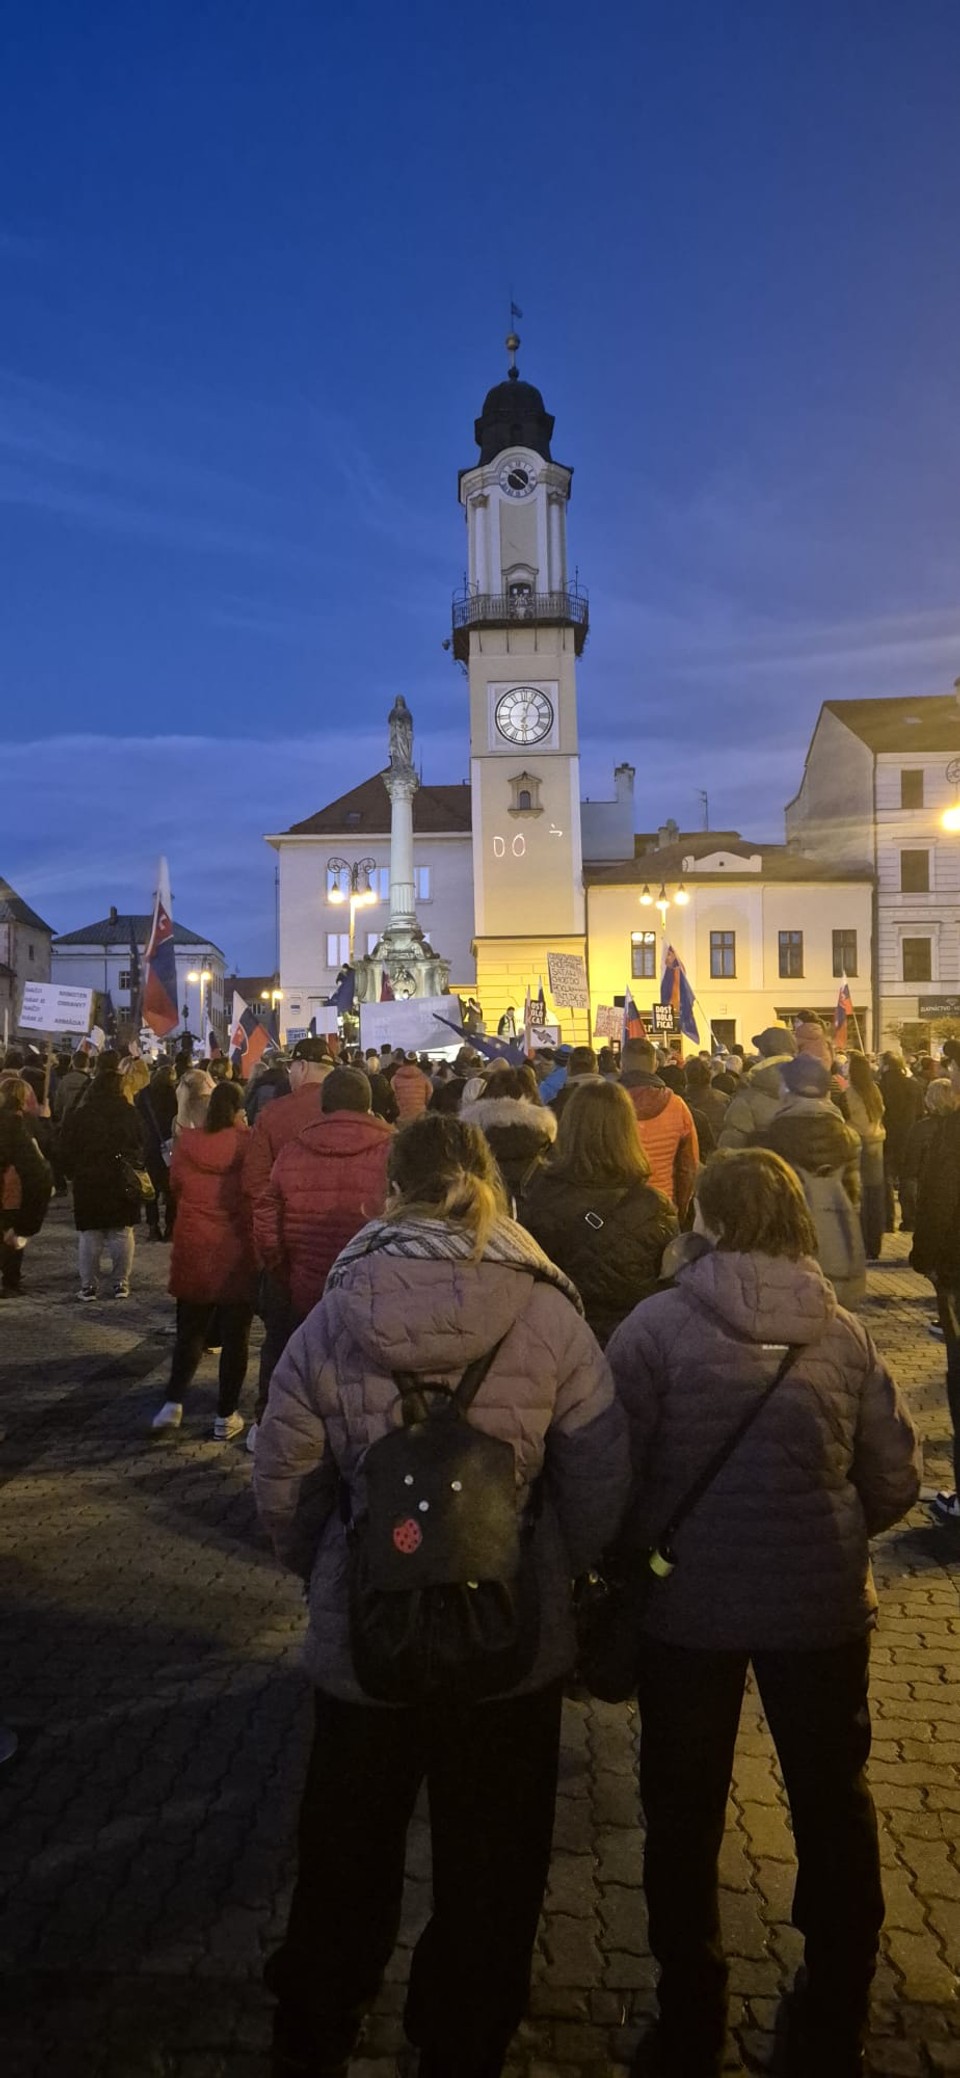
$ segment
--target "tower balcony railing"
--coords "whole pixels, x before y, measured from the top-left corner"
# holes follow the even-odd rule
[[[589,623],[588,594],[576,583],[551,592],[526,591],[491,594],[468,588],[456,595],[453,604],[453,654],[460,662],[469,660],[469,630],[510,626],[571,626],[574,631],[575,654],[580,657],[587,638]]]

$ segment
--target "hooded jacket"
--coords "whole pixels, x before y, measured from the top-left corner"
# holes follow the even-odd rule
[[[643,1631],[671,1643],[706,1650],[816,1650],[841,1644],[874,1625],[877,1601],[869,1563],[868,1539],[901,1518],[918,1498],[921,1471],[919,1439],[894,1382],[861,1323],[839,1307],[816,1262],[712,1250],[678,1272],[675,1288],[643,1303],[616,1332],[607,1353],[628,1418],[637,1485],[629,1522],[645,1543],[653,1542],[683,1494],[774,1373],[788,1344],[803,1352],[676,1536],[676,1571],[654,1586],[644,1612]]]
[[[177,1136],[169,1172],[169,1190],[177,1205],[168,1289],[174,1297],[194,1303],[252,1303],[256,1274],[249,1213],[243,1190],[244,1163],[249,1135],[246,1130],[231,1126],[213,1133],[200,1129],[183,1131]]]
[[[486,1097],[462,1104],[460,1114],[462,1120],[477,1127],[484,1133],[500,1169],[508,1195],[518,1201],[532,1181],[535,1172],[546,1158],[557,1135],[557,1119],[552,1109],[525,1099]]]
[[[268,1408],[258,1435],[254,1482],[259,1513],[282,1561],[309,1582],[308,1674],[320,1689],[350,1701],[366,1701],[353,1672],[348,1633],[346,1544],[337,1488],[342,1475],[355,1508],[363,1503],[362,1458],[367,1447],[401,1421],[394,1371],[456,1382],[471,1361],[502,1343],[470,1410],[470,1423],[513,1445],[520,1507],[543,1471],[542,1505],[532,1534],[540,1591],[540,1642],[536,1661],[522,1688],[533,1691],[568,1671],[574,1655],[570,1582],[597,1557],[623,1512],[629,1481],[625,1421],[597,1342],[543,1259],[531,1265],[395,1256],[388,1245],[339,1265],[336,1284],[290,1340],[272,1379]],[[433,1222],[396,1230],[400,1247],[407,1231],[430,1237]]]
[[[143,1138],[136,1110],[123,1096],[119,1074],[104,1071],[94,1076],[88,1096],[73,1105],[63,1123],[60,1142],[60,1159],[65,1173],[72,1179],[75,1227],[79,1230],[115,1231],[139,1222],[140,1193],[133,1194],[124,1180],[123,1160],[140,1166],[144,1158]]]
[[[783,1087],[779,1070],[795,1055],[785,1054],[762,1062],[750,1072],[744,1083],[730,1100],[719,1136],[719,1148],[739,1148],[750,1144],[755,1134],[768,1127],[783,1101]]]
[[[845,1305],[856,1304],[866,1290],[866,1258],[861,1224],[854,1208],[859,1205],[861,1191],[859,1135],[843,1120],[830,1097],[793,1096],[784,1098],[772,1122],[753,1140],[779,1154],[796,1172],[817,1232],[817,1254],[822,1269],[835,1287],[838,1300]]]
[[[370,1220],[383,1211],[386,1199],[386,1167],[394,1131],[383,1119],[367,1113],[343,1111],[323,1115],[283,1147],[274,1164],[268,1186],[254,1205],[254,1240],[259,1261],[289,1289],[294,1308],[302,1317],[320,1300],[329,1270],[343,1246]]]
[[[924,1119],[923,1124],[935,1124],[935,1129],[929,1139],[918,1181],[911,1264],[920,1273],[952,1285],[960,1284],[960,1110],[946,1113],[934,1121]]]
[[[625,1315],[655,1287],[665,1246],[678,1231],[676,1213],[668,1198],[644,1182],[605,1188],[575,1184],[547,1164],[536,1172],[519,1205],[519,1218],[547,1254],[565,1272],[579,1291],[586,1317],[602,1347]]]
[[[675,1205],[681,1218],[685,1215],[693,1195],[699,1163],[699,1146],[693,1117],[684,1099],[666,1087],[659,1077],[638,1071],[626,1072],[621,1083],[630,1097],[638,1120],[638,1133],[651,1165],[651,1183]]]

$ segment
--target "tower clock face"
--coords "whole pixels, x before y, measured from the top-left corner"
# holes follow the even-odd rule
[[[536,687],[520,685],[509,689],[498,699],[495,710],[495,720],[498,731],[506,740],[520,747],[541,742],[551,730],[554,720],[553,706],[547,695]]]
[[[499,484],[506,495],[515,498],[524,498],[532,492],[537,483],[537,471],[524,457],[507,458],[499,471]]]

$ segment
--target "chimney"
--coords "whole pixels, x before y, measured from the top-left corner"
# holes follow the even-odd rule
[[[675,820],[671,818],[658,829],[657,849],[662,849],[671,846],[679,837],[679,827]]]
[[[111,924],[115,924],[118,920],[118,912],[115,905],[111,905],[109,913],[109,920]]]
[[[614,771],[615,789],[615,797],[618,803],[623,803],[633,799],[634,792],[635,768],[627,762],[617,766]]]

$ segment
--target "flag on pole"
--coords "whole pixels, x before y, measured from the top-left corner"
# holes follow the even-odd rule
[[[233,997],[233,1006],[230,1045],[230,1059],[245,1080],[266,1052],[275,1049],[277,1045],[276,1012],[250,1005],[235,991]]]
[[[158,878],[150,936],[144,957],[143,1022],[159,1037],[164,1037],[174,1030],[181,1020],[177,998],[177,981],[169,874],[166,858],[160,858],[158,869]]]
[[[356,985],[354,968],[346,964],[341,970],[334,990],[329,1000],[329,1005],[340,1017],[353,1011],[355,1003]]]
[[[529,981],[526,988],[523,1019],[525,1052],[529,1054],[532,1049],[532,1016],[533,1008]]]
[[[646,1030],[644,1022],[628,986],[625,993],[621,1037],[621,1046],[631,1039],[642,1039],[646,1037]]]
[[[853,1020],[855,1016],[854,1008],[848,982],[845,978],[840,989],[834,1015],[834,1044],[838,1051],[846,1051],[848,1043],[848,1020]]]
[[[521,309],[511,299],[510,308],[510,314],[512,318],[522,319],[523,313]]]
[[[395,993],[387,970],[384,966],[382,973],[380,996],[379,1001],[384,1002],[391,1002],[395,1000]]]
[[[544,1027],[547,1020],[547,1008],[543,982],[540,977],[537,1001],[537,1011],[535,1022]]]
[[[664,951],[660,995],[660,1003],[672,1006],[681,1034],[699,1045],[700,1036],[694,1012],[694,995],[682,961],[672,946],[666,946]]]

